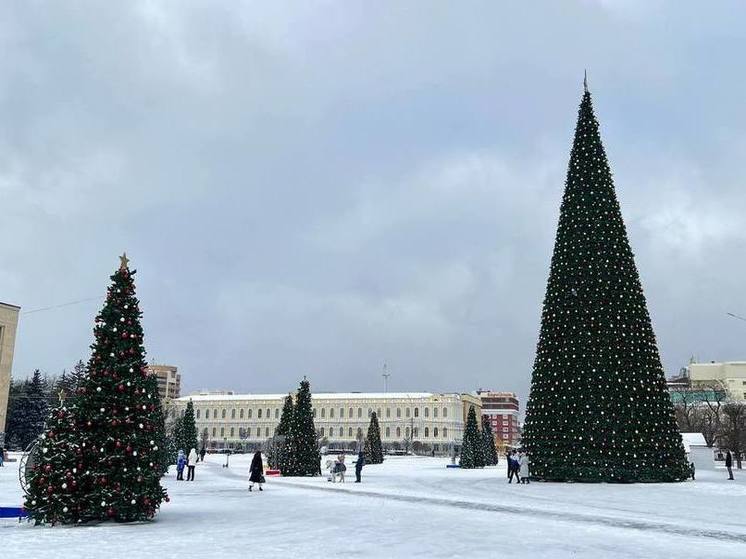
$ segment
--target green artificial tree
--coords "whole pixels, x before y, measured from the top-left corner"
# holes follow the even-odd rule
[[[367,432],[365,450],[365,460],[367,464],[379,464],[383,463],[384,458],[379,426],[376,412],[372,412],[369,427]]]
[[[310,383],[304,378],[299,387],[287,437],[287,464],[283,475],[292,476],[311,476],[320,474],[320,456],[317,444],[313,415],[310,387]]]
[[[475,409],[471,406],[468,413],[462,443],[460,458],[460,467],[466,469],[483,468],[485,464],[482,435],[479,430]]]
[[[198,434],[195,419],[194,407],[191,398],[187,404],[184,414],[181,419],[183,444],[185,445],[183,448],[186,454],[188,454],[192,448],[199,451],[198,440]]]
[[[522,441],[531,456],[532,478],[559,481],[656,482],[685,480],[689,473],[641,284],[628,239],[587,86],[580,105],[545,300]]]
[[[498,455],[495,443],[494,435],[492,429],[491,423],[488,416],[482,416],[482,434],[483,448],[484,462],[486,466],[493,466],[498,464]]]
[[[143,343],[143,333],[140,321],[141,316],[133,279],[135,272],[129,270],[127,258],[123,255],[120,267],[112,276],[104,307],[96,318],[95,335],[87,376],[78,390],[77,413],[84,458],[88,474],[90,507],[85,513],[89,519],[113,519],[117,521],[138,521],[152,518],[167,495],[159,481],[164,469],[165,435],[156,378],[148,372]]]
[[[288,394],[285,399],[279,423],[275,430],[275,436],[287,436],[289,433],[293,418],[294,408],[293,398],[291,394]]]
[[[26,496],[24,506],[36,524],[74,524],[83,520],[89,504],[85,471],[77,426],[73,409],[68,409],[61,400],[59,407],[52,408],[48,416],[44,430],[33,453],[33,466],[27,477]]]

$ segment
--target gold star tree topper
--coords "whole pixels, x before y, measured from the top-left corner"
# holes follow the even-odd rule
[[[127,258],[126,251],[122,256],[118,257],[120,258],[120,270],[127,270],[128,268],[129,259]]]

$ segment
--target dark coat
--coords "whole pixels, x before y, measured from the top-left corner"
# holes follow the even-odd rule
[[[725,464],[726,468],[728,468],[732,467],[732,456],[730,452],[731,451],[728,451],[725,457]]]
[[[260,452],[256,452],[254,456],[251,463],[250,468],[250,474],[249,481],[259,483],[263,482],[263,466]]]
[[[363,467],[365,462],[364,455],[361,453],[358,457],[356,462],[356,466],[355,468],[357,472],[361,471]]]

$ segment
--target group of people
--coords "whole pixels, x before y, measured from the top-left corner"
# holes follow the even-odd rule
[[[345,455],[341,453],[335,461],[329,460],[326,463],[326,467],[329,471],[328,481],[330,481],[334,483],[338,481],[344,484],[345,478],[345,473],[347,468],[345,462]],[[355,472],[356,478],[355,483],[361,483],[361,474],[365,461],[364,451],[359,451],[355,466]]]
[[[177,474],[177,480],[184,480],[183,473],[186,466],[187,469],[187,481],[194,481],[195,469],[197,462],[201,460],[204,461],[204,458],[206,451],[203,447],[199,453],[193,447],[190,451],[188,456],[185,455],[184,450],[180,449],[178,451],[176,466]]]
[[[508,483],[512,483],[514,477],[517,483],[527,484],[530,483],[530,460],[528,454],[522,450],[520,451],[513,450],[506,452]]]

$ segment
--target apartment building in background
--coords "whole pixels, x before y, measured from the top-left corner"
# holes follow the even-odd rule
[[[159,396],[162,401],[174,400],[180,398],[181,386],[181,376],[176,366],[153,364],[149,364],[148,369],[151,373],[155,374],[158,380],[158,384]]]
[[[489,419],[494,433],[498,450],[516,446],[520,439],[519,408],[519,400],[516,394],[512,392],[501,392],[479,389],[476,394],[481,400],[482,415]]]

